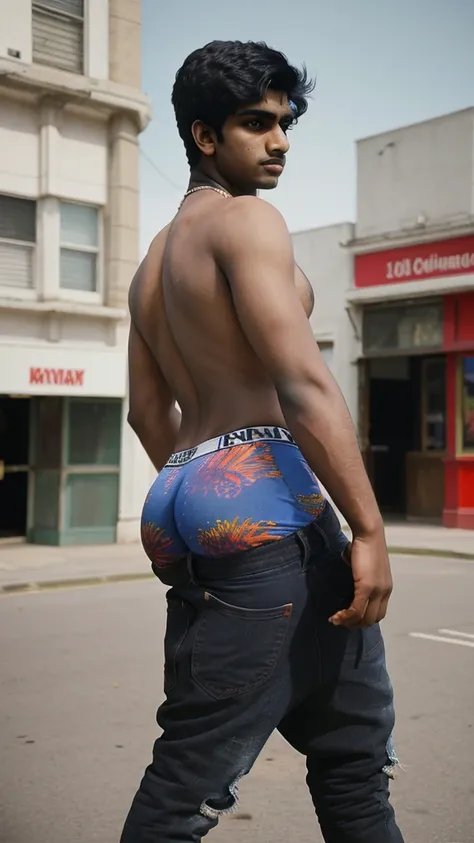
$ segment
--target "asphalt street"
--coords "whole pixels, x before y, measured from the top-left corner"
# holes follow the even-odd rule
[[[0,843],[118,843],[121,826],[157,732],[154,713],[161,697],[164,588],[152,581],[143,581],[0,597],[1,672],[0,680]],[[406,843],[474,843],[474,831],[474,562],[404,556],[393,559],[396,588],[384,627],[389,661],[397,702],[396,745],[402,766],[391,791]],[[250,776],[243,782],[238,812],[224,819],[208,839],[220,843],[259,843],[321,840],[304,781],[304,761],[277,736],[268,743]]]

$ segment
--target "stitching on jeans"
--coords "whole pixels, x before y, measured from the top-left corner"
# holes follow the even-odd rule
[[[174,649],[171,661],[172,669],[172,682],[169,684],[164,681],[164,689],[166,694],[171,692],[177,686],[177,658],[187,636],[190,628],[190,620],[188,607],[185,605],[184,601],[181,601],[182,607],[186,614],[186,623],[184,632],[180,637],[176,646]],[[165,668],[166,666],[166,659],[165,661]],[[165,674],[165,680],[166,678],[166,672]],[[165,637],[166,639],[166,632]]]
[[[193,644],[191,659],[191,675],[194,682],[207,694],[211,697],[220,701],[225,699],[241,697],[256,690],[270,681],[275,672],[281,657],[283,647],[287,637],[291,619],[292,612],[287,615],[283,615],[279,618],[273,618],[269,620],[285,620],[282,636],[275,653],[274,659],[272,664],[261,678],[243,687],[238,688],[232,687],[227,687],[223,692],[219,693],[209,688],[206,683],[199,679],[198,674],[199,672],[196,666],[197,657],[202,649],[202,644],[198,645],[198,636],[203,624],[204,616],[201,616],[197,623],[196,635]]]

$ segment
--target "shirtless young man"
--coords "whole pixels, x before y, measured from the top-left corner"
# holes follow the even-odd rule
[[[190,188],[176,217],[153,241],[130,289],[130,422],[159,473],[144,505],[141,538],[156,574],[169,586],[165,657],[165,701],[157,713],[162,732],[125,824],[121,843],[197,843],[235,803],[238,780],[248,772],[274,728],[307,758],[308,784],[326,843],[403,843],[388,797],[388,779],[396,762],[390,742],[395,717],[379,622],[385,615],[392,585],[382,520],[362,462],[353,425],[341,393],[322,360],[308,321],[313,306],[310,285],[294,263],[291,239],[279,211],[255,196],[257,191],[276,188],[289,147],[287,131],[306,110],[311,83],[278,52],[258,43],[214,42],[190,55],[178,73],[172,94],[178,125],[191,169]],[[321,495],[317,475],[351,526],[352,546],[348,545],[333,511]]]

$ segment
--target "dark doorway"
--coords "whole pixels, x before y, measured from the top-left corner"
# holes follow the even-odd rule
[[[26,398],[14,398],[7,396],[0,396],[0,538],[22,536],[26,535],[27,519],[29,444],[30,400]]]
[[[399,516],[406,514],[406,454],[417,449],[416,434],[418,427],[419,409],[418,368],[415,361],[408,358],[401,357],[374,360],[370,361],[369,412],[370,473],[372,483],[381,511],[385,514]]]

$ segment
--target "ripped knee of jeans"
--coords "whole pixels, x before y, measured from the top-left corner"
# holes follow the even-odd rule
[[[240,781],[247,771],[242,771],[229,786],[228,791],[225,795],[220,797],[212,795],[204,800],[200,807],[200,813],[208,819],[214,820],[224,815],[232,813],[237,809],[239,795],[238,790]]]
[[[387,743],[386,749],[387,753],[387,764],[383,767],[383,771],[387,776],[389,778],[393,780],[396,774],[396,770],[400,763],[398,757],[394,748],[393,741],[392,737],[390,737]]]
[[[224,754],[233,761],[227,765],[227,774],[224,778],[224,782],[230,780],[230,784],[224,784],[222,790],[208,794],[202,802],[199,810],[200,814],[210,820],[217,820],[223,815],[233,813],[237,808],[239,796],[239,785],[242,778],[249,773],[258,755],[269,736],[265,733],[241,739],[233,736],[224,747]]]

